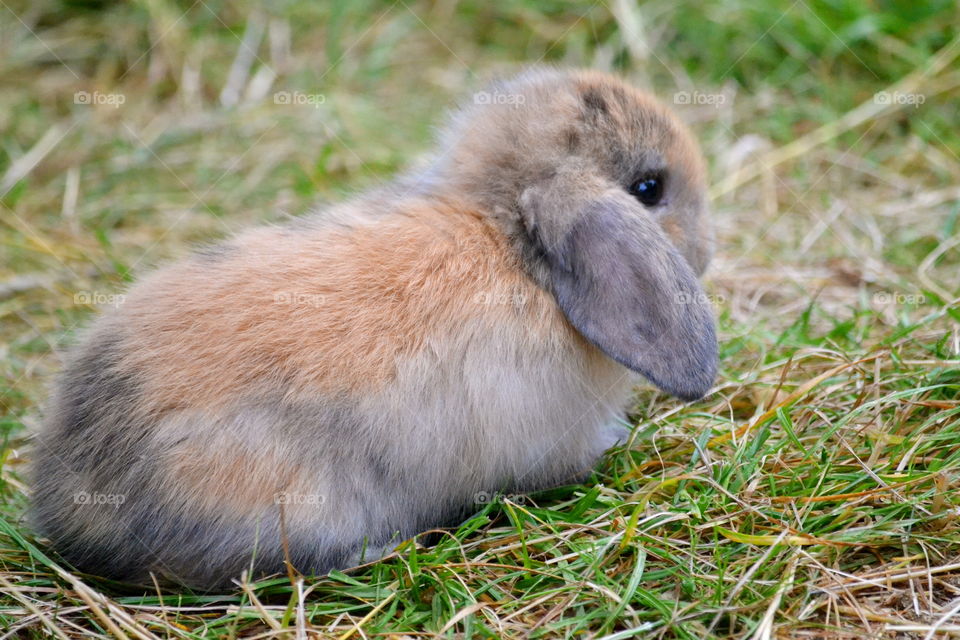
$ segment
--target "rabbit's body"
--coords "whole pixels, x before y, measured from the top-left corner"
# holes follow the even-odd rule
[[[284,538],[294,567],[309,574],[352,565],[422,530],[454,523],[477,507],[478,495],[539,489],[578,480],[625,431],[618,425],[636,379],[633,368],[691,398],[706,390],[699,381],[687,392],[681,369],[694,367],[713,338],[699,302],[678,310],[650,311],[632,287],[635,272],[651,296],[660,285],[688,295],[700,295],[689,266],[676,250],[655,245],[663,234],[678,237],[688,261],[704,260],[702,242],[689,242],[683,218],[622,234],[603,225],[620,223],[605,212],[634,206],[628,195],[594,189],[584,211],[598,220],[585,229],[573,218],[554,227],[538,218],[550,207],[576,206],[581,194],[540,196],[533,175],[530,188],[511,197],[529,212],[513,215],[497,189],[452,187],[445,160],[421,176],[284,226],[252,229],[215,248],[155,272],[132,289],[121,307],[94,326],[68,366],[55,394],[35,453],[34,521],[66,557],[88,571],[144,582],[151,571],[179,582],[206,588],[224,585],[251,565],[257,574],[282,571]],[[620,312],[580,298],[597,295],[585,254],[614,276],[613,289],[625,288],[639,318],[606,327]],[[617,341],[636,339],[631,326],[651,314],[658,337],[650,347],[656,358]],[[622,253],[644,245],[657,272],[646,274]],[[548,73],[534,78],[587,82],[593,77]],[[588,191],[594,187],[587,176],[564,184]],[[573,247],[557,261],[550,257],[564,241]],[[557,170],[538,179],[556,179]]]
[[[611,432],[636,376],[604,355],[572,329],[549,295],[522,276],[496,231],[462,202],[439,206],[411,199],[373,216],[350,210],[349,222],[302,221],[292,227],[266,227],[241,235],[215,253],[202,254],[155,273],[128,294],[125,304],[95,330],[75,367],[99,372],[96,379],[68,382],[47,433],[62,445],[38,448],[77,474],[69,483],[59,473],[38,480],[37,503],[63,504],[78,495],[75,520],[61,513],[39,514],[54,537],[70,540],[79,564],[90,547],[128,580],[148,569],[191,583],[227,580],[249,565],[259,523],[263,569],[281,571],[278,503],[283,503],[296,568],[318,572],[348,564],[365,543],[373,549],[460,518],[488,492],[530,490],[577,480],[612,442]],[[87,414],[97,422],[77,415],[77,402],[98,406]],[[92,457],[87,450],[99,434],[103,451]],[[124,495],[121,506],[113,500],[92,497]],[[573,413],[583,414],[571,430]]]

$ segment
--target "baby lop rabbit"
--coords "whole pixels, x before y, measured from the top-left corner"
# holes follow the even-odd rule
[[[417,532],[462,521],[484,492],[526,492],[581,480],[602,453],[628,435],[621,422],[638,374],[684,401],[699,398],[712,386],[718,362],[713,315],[697,280],[710,259],[712,235],[706,209],[704,162],[692,136],[667,108],[614,77],[597,72],[538,69],[492,87],[452,116],[426,169],[287,225],[255,228],[149,275],[130,290],[122,307],[98,319],[75,350],[56,386],[34,453],[32,519],[64,558],[85,572],[145,583],[150,575],[199,589],[224,588],[250,567],[256,576],[285,570],[284,539],[293,568],[318,575],[378,557]]]

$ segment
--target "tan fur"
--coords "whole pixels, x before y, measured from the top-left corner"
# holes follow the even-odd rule
[[[223,512],[243,515],[259,511],[277,502],[277,496],[290,486],[292,474],[287,467],[287,460],[263,451],[252,451],[233,443],[228,443],[217,448],[200,447],[188,444],[174,446],[167,455],[165,460],[171,478],[176,479],[179,490],[186,493],[192,506],[207,512]]]
[[[485,297],[501,299],[499,304],[490,304],[485,320],[497,326],[502,315],[514,313],[514,306],[501,303],[509,295],[523,300],[524,324],[548,340],[569,328],[547,294],[521,275],[516,258],[508,254],[503,237],[463,202],[432,203],[412,202],[384,224],[367,224],[347,234],[332,230],[294,232],[283,228],[263,228],[246,233],[234,241],[237,252],[222,259],[215,279],[205,276],[208,266],[201,261],[184,262],[155,274],[133,292],[116,321],[124,326],[124,334],[137,336],[123,353],[127,367],[144,372],[145,395],[159,412],[182,407],[216,408],[281,381],[292,394],[376,390],[396,377],[395,361],[420,351],[427,339],[443,339],[442,332],[459,327],[477,313]]]

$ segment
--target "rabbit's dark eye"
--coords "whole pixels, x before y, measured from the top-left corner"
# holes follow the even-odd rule
[[[659,203],[663,196],[664,186],[664,182],[662,177],[658,175],[644,177],[631,185],[629,192],[639,200],[644,206],[653,206]]]

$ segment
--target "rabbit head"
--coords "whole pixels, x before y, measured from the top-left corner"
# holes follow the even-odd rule
[[[717,348],[712,310],[696,278],[705,270],[711,254],[712,233],[707,214],[705,164],[691,134],[665,106],[616,78],[602,73],[533,70],[474,95],[474,100],[454,116],[441,138],[441,150],[428,173],[435,189],[475,202],[503,230],[534,280],[553,294],[572,326],[609,356],[670,393],[687,400],[701,397],[711,388],[717,369]]]

